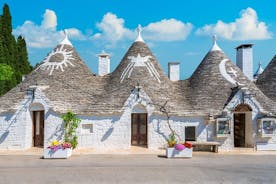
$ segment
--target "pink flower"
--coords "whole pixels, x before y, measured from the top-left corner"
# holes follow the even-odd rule
[[[66,142],[62,143],[62,145],[63,149],[70,148],[72,147],[70,143]]]
[[[176,144],[175,149],[179,151],[181,151],[186,148],[185,147],[183,144]]]

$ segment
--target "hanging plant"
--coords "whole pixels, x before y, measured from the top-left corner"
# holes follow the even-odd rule
[[[64,138],[65,142],[71,143],[73,149],[75,149],[78,144],[78,138],[76,134],[76,129],[77,129],[79,124],[81,121],[72,111],[68,111],[67,113],[61,116],[65,124],[65,133]]]

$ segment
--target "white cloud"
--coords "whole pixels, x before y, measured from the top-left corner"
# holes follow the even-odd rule
[[[268,28],[265,22],[262,22],[258,20],[258,18],[257,14],[255,10],[249,7],[250,8],[245,9],[241,11],[241,17],[237,18],[234,22],[226,23],[222,22],[224,21],[218,20],[217,24],[205,25],[204,27],[200,28],[196,31],[196,34],[201,35],[207,35],[216,34],[221,37],[225,39],[232,40],[255,40],[268,39],[272,37],[272,33],[268,31]]]
[[[70,28],[66,29],[68,33],[69,38],[71,38],[77,40],[85,40],[86,38],[86,36],[82,34],[82,32],[76,28]]]
[[[57,25],[57,17],[54,11],[47,9],[46,8],[44,15],[43,14],[43,19],[41,24],[41,28],[42,27],[46,29],[55,29]]]
[[[143,28],[142,37],[147,41],[170,41],[185,40],[190,33],[193,27],[191,23],[184,23],[178,20],[174,19],[165,19],[158,22],[154,22],[149,24]],[[100,32],[93,35],[92,39],[104,41],[108,42],[112,45],[116,44],[118,41],[131,39],[134,40],[137,35],[135,28],[132,30],[124,26],[125,21],[123,18],[119,18],[114,14],[109,12],[104,15],[102,21],[96,24],[96,25]]]
[[[42,25],[38,25],[33,22],[28,20],[24,22],[24,24],[20,26],[13,30],[13,34],[17,36],[22,35],[26,40],[27,46],[31,48],[51,48],[53,47],[61,41],[64,37],[63,30],[56,30],[57,22],[57,18],[55,12],[51,10],[47,9],[46,10],[44,14],[41,24]],[[82,34],[82,32],[76,28],[68,28],[68,34],[70,39],[81,40],[87,39],[86,38],[86,36]]]
[[[191,23],[186,23],[186,24],[178,20],[174,19],[164,19],[160,21],[148,24],[144,29],[144,38],[148,40],[155,41],[170,41],[185,40],[190,33],[193,27]]]
[[[101,22],[100,22],[96,24],[97,28],[102,32],[94,34],[92,38],[95,39],[99,39],[108,41],[112,43],[115,43],[120,40],[127,38],[132,37],[132,31],[124,27],[124,22],[125,22],[123,18],[118,18],[116,15],[109,12],[105,14]]]

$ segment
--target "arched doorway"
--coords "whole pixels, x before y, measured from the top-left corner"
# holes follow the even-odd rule
[[[30,106],[30,110],[32,118],[33,126],[32,130],[33,146],[36,147],[43,147],[44,143],[44,117],[45,111],[43,105],[39,103],[34,103]]]
[[[252,109],[249,105],[245,104],[241,104],[237,106],[234,111],[234,146],[237,147],[248,147],[251,145],[252,139],[250,138],[254,135],[250,135],[250,131],[252,128],[252,117],[251,113]]]
[[[148,128],[148,115],[146,110],[142,105],[138,105],[133,108],[131,116],[131,145],[137,146],[141,146],[146,147],[147,145],[147,140],[148,134],[147,136]]]

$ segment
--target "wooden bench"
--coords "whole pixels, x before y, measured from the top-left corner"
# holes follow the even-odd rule
[[[198,146],[196,145],[203,146],[211,146],[211,150],[216,153],[218,153],[218,146],[221,144],[218,142],[209,142],[211,141],[205,142],[201,142],[191,141],[187,141],[190,143],[194,146]]]

